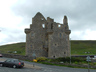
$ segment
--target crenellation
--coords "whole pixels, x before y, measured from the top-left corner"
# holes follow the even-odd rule
[[[50,23],[54,22],[54,19],[53,19],[49,17],[47,17],[47,22],[52,22]]]
[[[32,56],[34,53],[36,56],[37,57],[42,57],[42,56],[51,58],[66,57],[70,56],[70,50],[69,35],[71,32],[71,30],[69,30],[68,21],[67,16],[64,16],[63,23],[64,24],[57,23],[53,21],[55,20],[49,17],[47,17],[47,21],[44,17],[39,11],[32,19],[32,24],[30,24],[30,29],[25,29],[26,37],[26,55]]]

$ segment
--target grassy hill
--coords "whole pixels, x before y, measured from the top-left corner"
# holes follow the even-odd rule
[[[84,40],[86,41],[82,40],[80,41],[76,40],[78,41],[75,40],[71,41],[71,43],[72,53],[71,51],[72,55],[89,55],[85,53],[88,52],[90,52],[90,55],[95,55],[96,53],[96,41],[94,40]]]
[[[87,55],[86,52],[90,52],[90,55],[95,55],[96,53],[96,42],[94,39],[93,41],[89,40],[84,40],[86,41],[82,40],[72,40],[71,43],[71,54],[74,55]],[[17,54],[25,55],[25,43],[23,42],[21,43],[11,44],[0,46],[0,52],[5,53],[14,53],[14,51],[17,51]]]
[[[18,43],[5,45],[0,46],[0,52],[3,53],[15,53],[13,52],[17,51],[17,54],[25,55],[25,43],[23,41],[22,43]]]

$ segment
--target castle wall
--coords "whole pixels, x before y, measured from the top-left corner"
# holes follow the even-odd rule
[[[62,27],[63,25],[55,23],[54,24],[53,32],[55,32],[50,35],[49,36],[49,52],[48,56],[52,58],[55,57],[56,58],[60,57],[64,57],[68,56],[68,53],[71,54],[67,51],[69,51],[68,48],[68,37],[65,33],[64,31],[64,27]],[[58,25],[62,25],[60,26],[58,28]]]
[[[32,19],[32,24],[30,24],[30,29],[25,29],[26,37],[26,55],[31,56],[35,55],[37,57],[43,57],[41,56],[45,57],[56,58],[61,57],[65,57],[70,56],[70,48],[69,37],[70,31],[68,27],[67,18],[66,16],[64,21],[63,19],[63,22],[65,21],[65,26],[64,23],[62,24],[61,24],[54,22],[54,20],[48,17],[47,16],[47,21],[41,13],[37,13]],[[66,26],[66,30],[65,28]]]
[[[27,48],[29,48],[28,52],[27,50],[27,55],[28,55],[32,56],[35,52],[36,57],[44,56],[48,56],[47,53],[48,55],[46,48],[44,48],[45,44],[45,42],[46,38],[45,40],[46,34],[46,28],[42,25],[46,25],[46,21],[44,17],[40,16],[36,16],[38,17],[34,17],[33,20],[33,24],[30,25],[30,32],[28,36],[27,37],[28,41],[27,42]],[[35,21],[35,22],[34,23],[34,21]]]

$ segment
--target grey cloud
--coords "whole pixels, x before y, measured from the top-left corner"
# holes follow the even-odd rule
[[[67,15],[69,20],[72,20],[76,22],[72,24],[72,22],[70,22],[69,26],[72,31],[81,31],[79,30],[84,31],[86,29],[91,29],[96,30],[95,28],[96,26],[96,16],[95,12],[96,14],[96,8],[95,10],[96,4],[95,5],[96,1],[96,0],[38,0],[40,1],[36,0],[35,1],[33,0],[26,0],[25,4],[24,2],[23,4],[18,2],[17,4],[16,4],[11,8],[14,13],[18,16],[22,16],[23,18],[23,23],[21,24],[25,23],[23,24],[29,25],[29,20],[31,23],[31,19],[37,12],[41,12],[45,17],[45,18],[49,16],[54,19],[56,20],[54,21],[62,21],[57,19],[63,19],[63,16],[66,15]]]
[[[26,33],[25,35],[23,28],[22,30],[20,29],[12,29],[6,28],[2,28],[2,31],[1,32],[5,35],[6,33],[6,37],[2,40],[4,41],[0,42],[1,45],[5,44],[9,42],[25,42],[26,38],[25,39]]]
[[[11,42],[15,43],[13,42],[25,42],[26,38],[25,40],[26,36],[25,38],[26,35],[22,33],[8,33],[6,39],[5,37],[1,43],[0,41],[0,45],[3,45]]]
[[[32,0],[26,0],[26,3],[22,4],[18,4],[12,7],[12,9],[16,15],[20,15],[20,16],[29,18],[33,17],[36,13],[37,12],[39,11],[45,15],[43,16],[50,16],[55,18],[58,17],[56,18],[63,16],[65,14],[67,14],[70,18],[75,19],[84,19],[82,18],[86,19],[84,18],[91,15],[92,16],[93,16],[92,14],[96,13],[95,8],[95,4],[96,0],[94,3],[94,0],[93,1],[83,0],[84,1],[80,0],[70,0],[72,1],[66,0],[62,0],[64,1],[59,0],[55,1],[57,0],[45,0],[47,1],[43,0],[38,0],[40,1],[36,0],[34,1]]]

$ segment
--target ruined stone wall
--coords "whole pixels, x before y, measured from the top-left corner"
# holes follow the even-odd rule
[[[26,37],[26,55],[31,56],[34,54],[37,56],[35,57],[43,57],[41,56],[48,57],[53,58],[53,57],[57,58],[58,57],[65,57],[70,56],[70,49],[69,36],[70,32],[67,21],[67,17],[65,15],[64,19],[65,18],[63,21],[63,24],[60,24],[53,21],[55,20],[51,19],[53,18],[47,17],[47,21],[41,13],[37,13],[32,19],[32,24],[30,24],[30,28],[29,29],[25,29]]]
[[[31,20],[33,20],[31,25],[30,26],[30,32],[31,33],[27,34],[27,40],[28,38],[27,44],[27,48],[30,50],[27,50],[27,55],[28,55],[32,56],[35,52],[36,57],[45,56],[47,56],[48,53],[47,52],[45,48],[44,50],[45,42],[46,38],[45,40],[46,34],[46,27],[45,29],[46,25],[45,27],[46,22],[45,18],[41,15],[38,15],[38,14]]]
[[[50,58],[55,57],[55,58],[62,57],[66,57],[67,56],[69,52],[68,51],[68,46],[67,42],[68,44],[68,40],[67,36],[64,31],[64,25],[56,23],[54,23],[53,28],[53,32],[50,36],[49,34],[49,57],[52,57]]]

